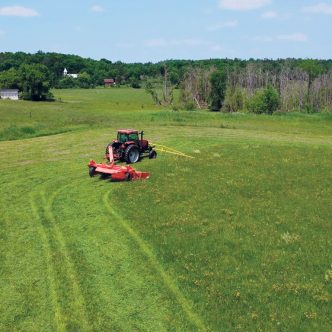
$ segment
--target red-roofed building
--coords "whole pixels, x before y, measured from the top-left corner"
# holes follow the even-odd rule
[[[107,87],[114,86],[116,84],[114,79],[112,78],[110,79],[104,79],[104,86]]]

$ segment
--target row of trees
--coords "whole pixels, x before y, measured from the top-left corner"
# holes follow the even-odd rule
[[[325,109],[331,111],[332,107],[332,60],[289,59],[271,60],[264,60],[214,59],[193,61],[189,60],[172,60],[156,63],[137,63],[127,64],[120,62],[112,62],[106,59],[97,60],[87,59],[74,55],[67,55],[55,53],[45,53],[40,51],[35,54],[29,54],[21,52],[13,53],[0,53],[0,87],[7,88],[20,88],[23,97],[35,100],[42,100],[52,97],[49,93],[49,88],[70,88],[74,87],[91,88],[103,84],[104,78],[112,78],[116,80],[117,85],[125,84],[137,88],[144,86],[155,102],[160,105],[174,105],[173,91],[177,88],[181,88],[181,101],[187,109],[202,108],[208,108],[213,111],[237,112],[246,110],[257,113],[263,112],[270,113],[276,110],[287,111],[319,111]],[[73,73],[79,73],[79,78],[63,77],[63,68]]]
[[[114,78],[118,84],[122,84],[143,83],[147,78],[158,78],[163,76],[165,65],[167,66],[169,80],[173,85],[178,86],[183,80],[189,68],[200,68],[208,70],[212,67],[217,69],[228,68],[227,71],[240,71],[244,69],[249,65],[261,67],[263,72],[280,73],[286,65],[291,70],[297,68],[302,69],[309,75],[311,80],[320,74],[327,73],[332,67],[332,60],[285,59],[275,60],[264,59],[264,60],[217,59],[201,60],[171,60],[155,63],[124,63],[120,61],[114,62],[105,59],[95,60],[87,58],[83,58],[76,55],[68,55],[56,53],[45,53],[41,51],[34,54],[19,52],[14,53],[8,52],[0,53],[0,72],[14,68],[18,69],[23,64],[43,64],[49,69],[50,73],[51,86],[55,87],[63,77],[63,71],[66,67],[70,73],[87,73],[90,77],[92,86],[102,85],[105,78]]]
[[[316,67],[313,62],[311,67],[303,66],[293,67],[286,65],[279,71],[266,70],[257,64],[248,64],[245,69],[235,72],[230,72],[227,92],[225,100],[225,109],[229,111],[238,111],[242,107],[250,104],[250,100],[260,92],[268,87],[272,88],[279,98],[279,104],[278,109],[282,111],[296,111],[317,112],[321,110],[332,110],[332,68],[324,72],[322,68]]]
[[[50,100],[54,99],[50,91],[51,86],[50,73],[48,69],[45,65],[37,64],[22,64],[17,69],[13,67],[6,71],[0,72],[0,87],[9,88],[15,88],[21,90],[21,98],[35,101],[46,100]]]
[[[312,60],[300,63],[304,66],[292,66],[292,62],[286,62],[280,67],[268,67],[262,62],[248,62],[245,67],[225,67],[221,69],[214,68],[204,69],[190,68],[185,76],[182,84],[183,90],[182,99],[185,104],[192,104],[199,108],[209,107],[212,111],[221,110],[227,112],[247,111],[257,113],[272,113],[278,110],[285,112],[294,111],[317,112],[323,110],[332,111],[332,68],[325,69]]]

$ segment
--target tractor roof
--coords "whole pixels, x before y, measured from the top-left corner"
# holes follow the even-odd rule
[[[123,134],[138,134],[138,131],[133,129],[120,129],[119,128],[118,133]]]

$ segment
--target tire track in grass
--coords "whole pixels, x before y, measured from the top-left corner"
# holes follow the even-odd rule
[[[38,222],[37,225],[37,231],[42,242],[43,253],[46,263],[48,284],[52,306],[53,306],[55,324],[56,326],[56,330],[61,331],[66,331],[66,327],[65,327],[61,305],[60,304],[59,295],[57,291],[55,276],[55,272],[54,267],[52,261],[52,253],[48,236],[45,230],[43,225],[45,216],[42,209],[36,202],[38,201],[37,197],[34,197],[35,192],[30,194],[30,199],[32,211],[34,215]]]
[[[52,209],[53,207],[54,200],[59,193],[65,188],[73,184],[64,186],[53,192],[48,201],[47,201],[44,190],[41,193],[41,200],[43,204],[46,216],[53,226],[55,238],[57,242],[59,250],[64,258],[64,262],[66,266],[67,273],[67,277],[69,278],[73,293],[73,306],[76,312],[80,313],[81,323],[80,329],[89,330],[90,325],[86,311],[86,305],[84,297],[82,293],[75,268],[70,258],[65,240],[61,231],[57,225]]]
[[[37,203],[38,200],[36,196],[38,191],[34,190],[35,191],[30,191],[28,204],[29,204],[31,208],[32,216],[37,220],[36,227],[36,231],[42,245],[42,253],[46,267],[47,273],[47,286],[49,291],[51,304],[53,309],[54,320],[51,324],[53,323],[55,330],[60,331],[66,331],[66,327],[63,323],[63,315],[62,310],[60,304],[59,296],[56,287],[56,282],[54,278],[54,271],[52,261],[52,254],[49,240],[46,231],[42,225],[45,219],[43,211]],[[17,185],[17,181],[4,182],[2,189],[6,188],[15,187],[12,185]],[[12,174],[8,174],[8,176],[12,177]]]
[[[79,317],[80,326],[79,327],[80,330],[91,330],[89,322],[87,318],[85,301],[78,282],[75,269],[70,259],[64,238],[61,231],[57,225],[52,210],[52,205],[55,198],[58,194],[66,185],[53,192],[48,201],[46,198],[45,189],[36,190],[30,195],[31,199],[31,205],[33,212],[39,223],[38,227],[38,232],[43,244],[45,258],[47,267],[48,281],[54,313],[55,324],[58,331],[65,331],[69,328],[66,323],[69,321],[73,314],[72,312],[69,318],[65,313],[66,307],[71,309],[75,313],[75,317]],[[69,284],[66,294],[69,302],[66,304],[60,293],[61,280],[57,280],[56,275],[60,272],[61,277],[68,278]],[[60,256],[64,259],[57,268],[54,259]],[[62,267],[67,273],[63,274],[61,270]]]
[[[51,211],[55,210],[54,209],[53,206],[55,199],[59,194],[59,193],[63,191],[67,188],[73,186],[73,182],[71,182],[71,183],[61,187],[57,191],[53,193],[49,199],[48,205],[49,205]],[[118,319],[116,322],[118,329],[115,329],[115,331],[120,330],[120,331],[124,331],[128,330],[128,327],[120,321],[119,323]],[[93,324],[91,322],[91,330],[94,330]],[[111,331],[114,329],[110,327],[109,331],[110,330]],[[79,178],[76,182],[81,181]],[[100,301],[100,299],[97,300]],[[101,200],[102,202],[102,199]]]
[[[104,193],[103,199],[104,205],[111,215],[115,217],[116,222],[123,228],[136,243],[141,251],[148,259],[155,270],[159,275],[163,281],[166,286],[176,299],[182,308],[188,319],[199,331],[205,331],[207,330],[202,319],[192,310],[192,305],[185,297],[181,292],[176,284],[168,274],[165,271],[162,266],[159,262],[152,250],[149,246],[139,235],[111,206],[109,200],[109,196],[111,191]]]

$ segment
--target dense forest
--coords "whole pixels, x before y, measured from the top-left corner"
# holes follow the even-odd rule
[[[157,104],[172,105],[174,109],[182,106],[190,110],[200,108],[208,108],[213,111],[235,112],[246,111],[257,113],[266,113],[296,111],[311,112],[332,111],[332,60],[297,59],[261,60],[220,59],[198,60],[169,60],[157,63],[133,63],[113,62],[106,59],[96,60],[83,58],[75,55],[68,55],[56,53],[45,53],[40,51],[35,54],[29,54],[21,52],[13,53],[8,52],[0,53],[0,88],[19,88],[22,98],[36,100],[50,99],[51,95],[48,91],[52,88],[92,88],[103,85],[104,78],[113,78],[117,86],[126,85],[136,88],[145,88]],[[181,89],[181,105],[175,105],[173,94],[174,89]],[[78,78],[62,75],[65,67],[69,73],[75,73],[79,74]]]

